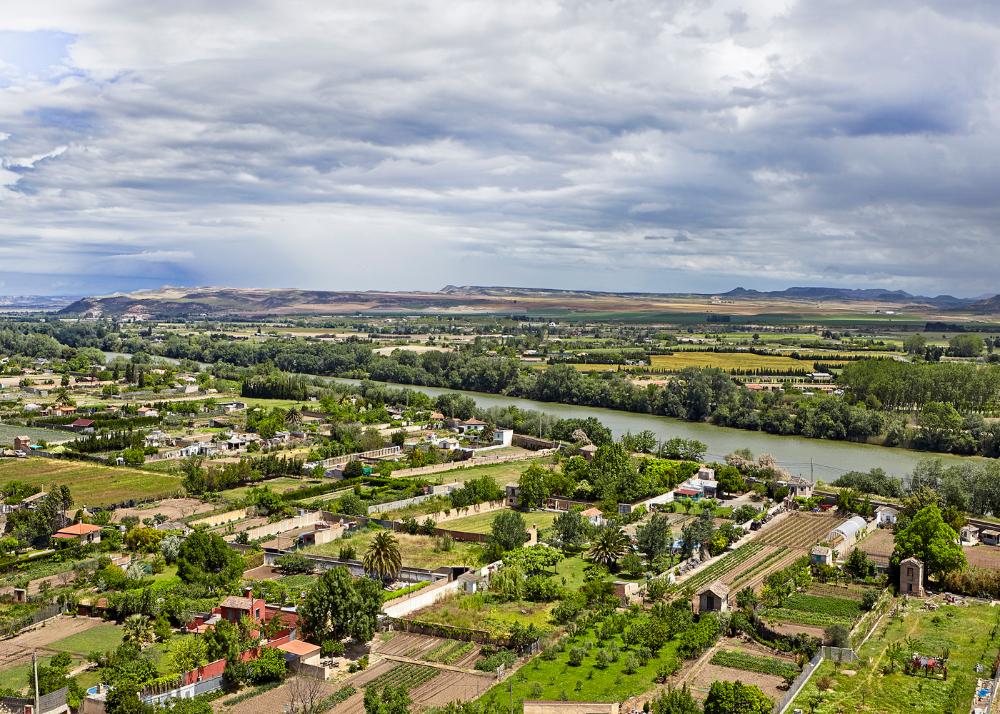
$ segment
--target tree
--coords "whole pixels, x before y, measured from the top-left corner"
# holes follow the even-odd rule
[[[195,635],[177,638],[171,644],[169,656],[174,668],[181,673],[190,671],[208,663],[206,642],[202,637]]]
[[[506,552],[522,546],[529,537],[527,531],[524,517],[519,513],[512,511],[504,511],[493,518],[488,543],[501,555]]]
[[[876,570],[876,565],[861,548],[854,548],[844,565],[844,569],[855,578],[863,579],[874,575]]]
[[[274,564],[282,573],[287,575],[302,574],[308,574],[312,573],[314,569],[313,562],[305,556],[299,553],[290,553],[290,554],[279,556],[274,559]]]
[[[637,528],[636,537],[639,550],[646,556],[647,560],[651,563],[662,554],[669,551],[673,543],[673,535],[670,525],[670,520],[665,514],[654,513],[648,521]]]
[[[669,687],[650,702],[650,714],[700,714],[702,710],[698,703],[691,694],[685,683],[680,689]]]
[[[358,478],[364,475],[364,464],[359,460],[355,459],[346,464],[343,471],[343,478],[346,479]]]
[[[619,559],[623,557],[627,551],[628,539],[623,530],[617,526],[609,525],[599,530],[592,540],[588,556],[594,563],[608,567],[613,567]]]
[[[243,558],[229,546],[220,535],[202,530],[198,530],[189,535],[180,546],[178,553],[178,575],[184,583],[205,585],[220,588],[237,580],[243,572]]]
[[[984,348],[984,341],[981,336],[974,334],[958,334],[949,339],[949,344],[948,351],[952,356],[963,357],[976,357],[981,354]]]
[[[846,626],[841,624],[836,624],[827,627],[824,633],[828,644],[834,647],[846,648],[850,646],[850,632]]]
[[[914,333],[914,334],[907,336],[903,343],[903,348],[905,352],[911,355],[923,355],[927,345],[927,341],[925,337],[922,333]]]
[[[958,534],[944,521],[940,510],[936,504],[931,504],[918,511],[908,525],[896,533],[893,559],[896,564],[909,557],[916,557],[924,563],[925,579],[932,575],[942,575],[949,572],[963,569],[967,561],[958,540]]]
[[[382,584],[364,576],[354,581],[345,567],[337,567],[323,573],[309,591],[299,610],[304,630],[319,642],[330,639],[341,640],[347,636],[359,642],[366,642],[373,635],[377,618],[382,606]]]
[[[549,484],[550,472],[538,463],[532,463],[522,473],[518,482],[518,505],[523,508],[540,508],[550,494]]]
[[[720,496],[742,493],[747,490],[747,486],[744,477],[736,467],[728,465],[723,465],[716,469],[717,488]]]
[[[123,637],[121,641],[134,644],[141,648],[154,641],[154,633],[153,624],[148,616],[141,614],[133,614],[125,619],[123,625]]]
[[[378,531],[371,541],[363,557],[363,565],[367,573],[384,581],[395,579],[402,567],[402,563],[398,540],[390,531]]]
[[[631,502],[648,493],[648,478],[640,476],[632,461],[631,456],[622,444],[609,444],[598,448],[590,464],[589,480],[596,488],[602,500],[610,501]]]
[[[579,548],[585,542],[589,528],[589,524],[582,516],[578,510],[571,510],[560,513],[553,522],[553,528],[562,547],[572,549]]]
[[[408,714],[411,701],[405,687],[401,685],[397,688],[387,684],[381,691],[376,687],[365,688],[364,703],[365,714]]]
[[[261,647],[258,657],[246,663],[246,680],[253,684],[260,684],[281,681],[285,676],[287,671],[284,653],[276,647]]]
[[[746,685],[739,681],[733,682],[717,681],[712,684],[704,704],[704,714],[771,714],[774,704],[756,685]]]

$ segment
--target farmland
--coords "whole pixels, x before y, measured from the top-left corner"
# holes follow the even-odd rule
[[[461,542],[454,542],[449,550],[441,549],[439,540],[429,536],[396,533],[403,564],[407,566],[432,569],[447,565],[477,565],[481,557],[481,548],[476,544]],[[373,530],[365,530],[347,537],[304,549],[306,553],[338,557],[341,547],[352,546],[360,558],[377,531]]]
[[[105,506],[132,500],[141,500],[172,496],[182,491],[181,478],[171,475],[154,473],[126,467],[109,467],[94,463],[34,457],[25,459],[11,459],[0,462],[0,484],[15,480],[35,485],[47,490],[56,485],[68,485],[76,504],[91,506]]]
[[[852,664],[850,672],[840,668],[828,659],[824,662],[793,702],[792,707],[823,714],[848,711],[866,713],[903,711],[966,714],[969,710],[976,679],[975,665],[982,664],[988,672],[998,652],[996,609],[986,605],[944,606],[935,611],[923,609],[918,601],[897,618],[887,618],[879,631],[860,648],[858,661]],[[949,672],[947,680],[933,677],[906,675],[898,665],[890,666],[890,646],[899,644],[906,653],[914,651],[937,656],[949,650]]]
[[[747,352],[718,352],[678,351],[668,355],[651,355],[650,359],[652,368],[660,370],[679,370],[691,367],[715,367],[726,371],[737,370],[759,370],[796,371],[804,374],[814,371],[813,361],[796,359],[787,356],[767,355],[760,355]],[[823,361],[836,364],[839,360],[829,359]]]
[[[827,534],[846,519],[834,514],[818,514],[793,512],[780,523],[766,530],[759,536],[758,540],[763,543],[772,545],[808,549],[825,538]]]
[[[11,424],[0,423],[0,442],[5,448],[9,448],[16,436],[28,436],[35,443],[43,441],[51,444],[74,440],[77,435],[71,432],[43,428],[22,426]]]
[[[793,663],[786,660],[764,655],[751,654],[740,650],[728,649],[720,649],[711,657],[710,664],[751,672],[776,676],[788,679],[793,679],[799,674],[799,668]]]
[[[441,522],[440,527],[450,530],[474,533],[486,533],[490,531],[493,520],[501,511],[494,511]],[[525,521],[526,527],[536,526],[540,530],[550,527],[557,516],[555,512],[539,511],[533,511],[521,514]]]

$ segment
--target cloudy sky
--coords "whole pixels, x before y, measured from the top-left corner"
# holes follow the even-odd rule
[[[525,0],[423,2],[256,0],[34,0],[6,4],[0,16],[0,293],[84,294],[172,285],[296,286],[323,289],[436,289],[448,283],[671,291],[837,285],[970,295],[1000,292],[1000,4],[993,0],[721,0]]]

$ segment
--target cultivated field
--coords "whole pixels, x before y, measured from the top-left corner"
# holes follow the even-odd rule
[[[792,548],[803,548],[810,549],[817,543],[825,538],[828,533],[846,520],[841,516],[834,514],[819,514],[796,512],[792,512],[779,523],[769,528],[765,529],[757,539],[761,543]]]
[[[859,543],[857,547],[867,554],[872,561],[881,565],[888,565],[890,557],[894,549],[894,535],[892,531],[888,529],[876,529]]]
[[[399,632],[376,649],[379,655],[388,655],[465,668],[472,668],[479,657],[481,646],[475,643],[403,632]]]
[[[34,443],[45,441],[50,444],[70,441],[76,438],[76,434],[66,431],[33,427],[29,427],[0,423],[0,444],[5,448],[11,448],[15,436],[29,436]]]
[[[0,461],[0,484],[16,480],[39,486],[46,490],[55,485],[66,485],[70,487],[75,503],[79,506],[105,506],[134,499],[139,500],[174,496],[183,490],[180,478],[165,474],[158,474],[125,467],[109,467],[94,463],[36,457],[24,459],[9,459]]]
[[[983,545],[978,545],[974,546],[964,546],[963,550],[965,554],[969,565],[973,567],[995,569],[1000,569],[1000,547]]]
[[[800,671],[792,656],[772,651],[758,645],[724,637],[713,650],[713,655],[706,658],[700,666],[695,666],[685,675],[684,680],[691,690],[692,695],[703,701],[714,681],[738,681],[759,686],[766,695],[777,701],[784,694],[785,678],[775,672],[787,673],[794,677]]]
[[[652,355],[650,359],[652,368],[657,369],[679,370],[689,367],[714,367],[724,370],[760,370],[797,371],[804,374],[814,371],[813,362],[809,360],[799,360],[784,356],[759,355],[747,352],[713,352],[679,351],[669,355]],[[823,361],[836,364],[839,360],[831,359]]]
[[[403,564],[407,566],[432,569],[448,565],[465,565],[472,566],[478,564],[481,556],[481,548],[476,544],[461,542],[454,542],[450,551],[442,550],[438,547],[439,541],[435,537],[400,533],[394,533],[398,540]],[[374,529],[358,533],[347,538],[341,538],[322,545],[308,547],[302,552],[338,557],[341,547],[349,545],[355,548],[358,557],[362,556],[375,534]]]
[[[495,517],[505,511],[500,510],[492,512],[483,513],[452,520],[441,522],[440,527],[450,530],[474,533],[489,533]],[[534,511],[521,514],[525,521],[526,527],[537,526],[539,530],[550,527],[558,514],[545,511]]]

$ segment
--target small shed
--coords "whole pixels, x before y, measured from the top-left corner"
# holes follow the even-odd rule
[[[698,614],[706,612],[727,612],[729,609],[729,587],[720,581],[715,581],[707,586],[698,593]]]
[[[901,594],[911,595],[919,597],[924,596],[923,581],[924,565],[918,558],[910,557],[900,562],[899,589]]]
[[[833,551],[831,548],[817,545],[810,551],[810,563],[817,565],[823,565],[832,566],[833,562]]]
[[[875,522],[877,527],[888,527],[896,524],[898,517],[898,510],[889,506],[879,506],[875,512]]]

